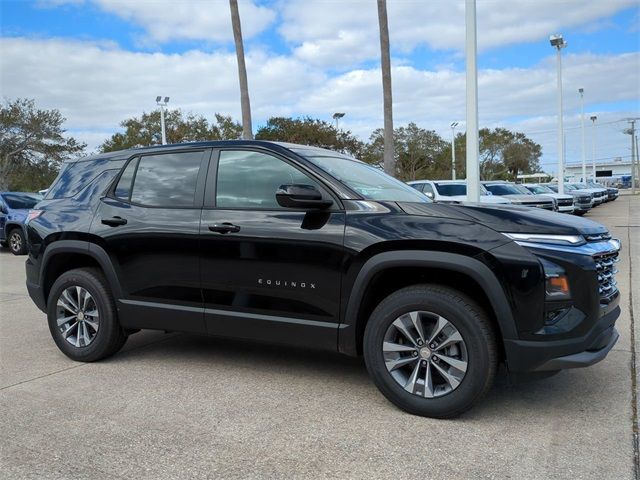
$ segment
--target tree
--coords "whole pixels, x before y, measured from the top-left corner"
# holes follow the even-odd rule
[[[271,117],[264,126],[260,127],[256,134],[256,139],[261,140],[280,141],[314,146],[336,150],[357,157],[362,155],[365,145],[353,135],[350,131],[338,130],[331,124],[325,121],[308,117],[295,119],[287,117]]]
[[[387,13],[386,0],[377,0],[378,9],[379,31],[381,50],[381,67],[383,91],[384,131],[384,168],[385,172],[391,175],[395,175],[394,135],[392,109],[392,88],[391,77],[390,54],[389,35]]]
[[[26,190],[37,190],[47,187],[55,176],[61,162],[69,157],[82,154],[86,145],[69,136],[65,136],[63,124],[66,120],[58,110],[38,110],[33,99],[20,98],[13,101],[5,100],[0,110],[0,190],[6,190],[15,185]]]
[[[394,137],[396,174],[399,179],[406,181],[428,178],[436,179],[445,178],[450,172],[450,161],[446,154],[448,142],[444,140],[434,131],[420,128],[414,123],[410,123],[405,127],[400,127],[394,130]],[[363,159],[369,163],[379,166],[383,164],[385,142],[383,129],[377,129],[372,134]]]
[[[524,133],[511,131],[504,128],[496,128],[492,130],[486,128],[479,130],[480,152],[480,180],[495,180],[499,179],[516,181],[518,173],[534,173],[539,171],[539,161],[542,154],[542,147],[527,137]],[[456,158],[465,158],[466,134],[459,134],[456,138]],[[456,163],[457,169],[463,178],[465,164]],[[449,145],[448,152],[449,157],[451,151]]]
[[[178,143],[199,141],[239,139],[242,132],[242,127],[230,117],[215,113],[215,121],[210,124],[205,117],[190,113],[185,116],[179,109],[165,111],[166,134],[168,143]],[[160,110],[148,113],[144,112],[140,118],[135,117],[124,120],[120,125],[125,128],[124,132],[118,132],[100,146],[101,151],[106,152],[152,145],[162,145],[160,121]]]
[[[241,101],[242,121],[243,129],[242,138],[248,140],[253,139],[250,102],[248,90],[248,85],[243,43],[240,18],[237,0],[230,0],[231,19],[237,58]]]

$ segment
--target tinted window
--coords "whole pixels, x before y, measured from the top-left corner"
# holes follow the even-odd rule
[[[424,184],[420,183],[417,184],[413,183],[415,184],[410,184],[411,187],[419,191],[423,191],[424,189]]]
[[[178,207],[192,207],[194,203],[196,185],[203,152],[193,152],[172,153],[144,156],[140,158],[131,194],[131,202],[151,206]]]
[[[466,184],[457,184],[439,183],[435,184],[439,194],[445,196],[459,196],[466,195]]]
[[[292,166],[281,160],[270,155],[257,152],[245,151],[231,151],[225,150],[220,153],[217,176],[216,206],[223,208],[281,208],[276,201],[275,193],[280,186],[286,184],[298,184],[313,185],[319,188],[317,183]]]
[[[75,195],[87,185],[101,172],[107,168],[113,168],[113,165],[108,166],[111,160],[107,159],[101,159],[97,160],[92,160],[64,163],[58,176],[47,193],[45,199],[69,198]]]
[[[122,174],[114,191],[114,195],[119,198],[123,199],[128,200],[130,199],[131,189],[133,177],[138,163],[138,159],[136,158],[129,162],[127,166]]]
[[[514,185],[508,184],[488,184],[490,185],[485,185],[486,189],[493,193],[493,194],[498,196],[502,195],[523,194]]]
[[[35,194],[17,193],[6,193],[2,195],[5,202],[9,208],[14,209],[28,209],[32,208],[43,198]]]

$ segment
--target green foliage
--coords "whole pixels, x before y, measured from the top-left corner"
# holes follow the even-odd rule
[[[210,124],[205,117],[189,113],[185,115],[178,109],[165,111],[165,123],[167,143],[181,143],[199,141],[224,140],[239,139],[242,133],[242,126],[229,117],[215,113],[215,121]],[[101,145],[100,150],[106,152],[153,145],[158,145],[162,143],[160,110],[148,113],[144,112],[140,118],[135,117],[124,120],[120,125],[126,130],[115,134]]]
[[[338,130],[332,125],[325,121],[308,117],[302,118],[270,117],[266,124],[258,129],[255,138],[261,140],[279,141],[314,146],[331,149],[359,157],[364,149],[364,144],[353,135],[350,131]]]
[[[421,128],[414,123],[410,123],[405,127],[394,128],[394,140],[396,177],[404,181],[428,178],[445,178],[450,175],[451,161],[445,154],[449,146],[435,131]],[[384,144],[383,129],[377,129],[372,134],[362,160],[375,165],[382,166]]]
[[[0,109],[0,190],[17,190],[34,191],[48,187],[55,176],[61,162],[68,157],[82,155],[86,145],[64,135],[65,131],[62,126],[65,119],[58,110],[38,110],[33,99],[20,98],[13,101],[5,100]]]

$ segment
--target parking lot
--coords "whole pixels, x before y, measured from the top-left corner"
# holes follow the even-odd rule
[[[633,300],[637,319],[640,308],[640,197],[623,196],[588,213],[586,217],[604,223],[623,243],[618,279],[621,292],[620,342],[604,361],[588,369],[567,371],[541,381],[512,385],[502,374],[485,401],[459,419],[442,421],[406,415],[384,399],[368,378],[363,361],[329,353],[180,334],[142,332],[131,337],[121,354],[95,364],[76,364],[61,354],[51,340],[44,316],[30,301],[24,285],[24,257],[14,257],[5,249],[0,250],[0,477],[9,479],[82,478],[190,479],[219,478],[600,478],[631,479],[638,474],[634,438],[637,427],[633,375]],[[635,346],[640,337],[636,327]]]

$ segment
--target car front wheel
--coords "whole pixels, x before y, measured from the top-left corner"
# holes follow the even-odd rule
[[[427,417],[446,418],[459,415],[473,406],[491,388],[497,367],[497,349],[494,328],[484,311],[471,299],[460,292],[447,287],[434,285],[417,285],[398,290],[387,297],[376,307],[367,324],[364,337],[364,355],[367,368],[375,384],[390,401],[400,408],[410,413]]]

